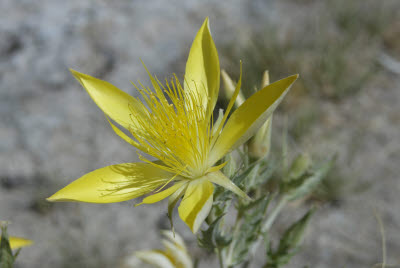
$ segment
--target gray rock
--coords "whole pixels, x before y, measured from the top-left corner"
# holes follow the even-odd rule
[[[158,228],[165,226],[166,203],[133,208],[134,201],[120,204],[101,205],[81,204],[47,204],[43,200],[63,186],[89,171],[111,164],[137,161],[136,150],[119,139],[112,131],[102,113],[67,70],[71,68],[109,81],[130,93],[135,94],[130,81],[148,80],[140,59],[162,80],[175,72],[181,77],[190,45],[205,16],[210,16],[212,32],[218,48],[230,43],[242,44],[248,41],[245,31],[260,30],[259,20],[264,17],[288,30],[308,14],[296,4],[286,2],[233,0],[228,3],[223,1],[127,1],[1,0],[0,6],[0,133],[0,219],[11,220],[10,233],[35,240],[35,245],[23,250],[18,260],[18,267],[113,267],[134,250],[159,247]],[[397,254],[400,248],[399,225],[399,143],[399,79],[392,77],[389,85],[373,85],[341,103],[323,103],[323,126],[315,126],[300,146],[304,149],[315,153],[339,151],[339,164],[346,172],[371,185],[368,191],[346,197],[339,208],[324,207],[314,217],[303,252],[296,256],[289,267],[301,267],[306,264],[316,267],[367,267],[381,261],[380,238],[372,208],[376,207],[382,217],[386,230],[390,263],[398,263]],[[193,237],[183,223],[178,223],[192,250],[196,248]],[[288,207],[289,215],[298,216],[302,209]],[[351,157],[347,149],[351,146],[355,146]],[[314,146],[316,140],[321,142],[319,146]],[[286,224],[286,218],[281,218],[282,224]],[[202,267],[213,265],[205,262]]]

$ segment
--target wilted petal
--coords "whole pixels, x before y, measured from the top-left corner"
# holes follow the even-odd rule
[[[218,56],[216,48],[210,32],[208,19],[207,17],[197,34],[193,42],[186,65],[184,87],[185,91],[193,91],[197,92],[194,96],[200,96],[201,103],[197,104],[203,106],[208,111],[212,111],[217,101],[220,82],[220,69]]]
[[[226,154],[235,149],[249,139],[271,115],[287,93],[292,85],[298,77],[298,75],[294,75],[281,80],[280,80],[265,87],[254,94],[241,105],[238,109],[234,111],[224,127],[210,154],[209,165],[213,164]]]
[[[166,249],[166,253],[174,262],[176,268],[192,268],[193,266],[191,258],[188,254],[186,250],[187,249],[183,247],[179,244],[172,238],[171,241],[167,240],[162,241]],[[175,238],[179,235],[175,234]]]
[[[210,211],[213,201],[213,192],[214,188],[213,184],[204,178],[200,179],[197,179],[189,183],[188,187],[178,209],[179,214],[182,220],[189,226],[193,233],[196,233],[200,227],[202,223],[208,215]]]
[[[115,121],[119,124],[128,129],[132,126],[132,120],[134,120],[136,116],[143,116],[139,114],[132,115],[132,107],[137,107],[139,101],[111,84],[107,82],[73,70],[70,70],[74,76],[82,85],[86,90],[90,96],[97,105],[104,113]]]
[[[137,251],[135,254],[136,257],[147,263],[159,268],[176,268],[176,267],[165,253],[159,250],[146,250],[142,251]]]
[[[16,249],[24,247],[29,246],[34,243],[33,242],[33,241],[26,239],[18,237],[10,237],[9,240],[10,245],[11,249]]]
[[[172,241],[182,249],[186,251],[187,251],[185,242],[184,241],[182,237],[177,233],[175,233],[169,230],[163,230],[161,233],[168,239],[171,241]]]
[[[143,195],[149,193],[166,182],[175,175],[146,163],[125,163],[104,167],[89,173],[68,185],[47,199],[49,201],[71,201],[95,203],[109,203],[126,201]]]

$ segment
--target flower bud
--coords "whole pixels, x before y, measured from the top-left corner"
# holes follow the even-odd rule
[[[221,97],[229,101],[232,97],[234,93],[236,85],[226,72],[227,71],[223,70],[221,72],[223,86],[223,90],[220,91],[222,95]],[[245,99],[243,95],[240,91],[235,101],[235,108],[238,108],[245,100]]]
[[[293,161],[289,171],[288,178],[290,180],[295,180],[299,178],[310,168],[311,164],[311,159],[309,155],[307,154],[300,154],[300,155],[296,157],[294,161]]]
[[[271,134],[272,118],[272,114],[254,136],[250,139],[248,143],[249,149],[249,153],[251,157],[256,158],[268,157],[270,151],[271,141]],[[265,71],[263,75],[262,81],[260,89],[261,89],[269,85],[269,72]]]

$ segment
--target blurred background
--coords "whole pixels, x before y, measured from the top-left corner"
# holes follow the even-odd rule
[[[272,82],[297,72],[301,76],[274,117],[273,142],[279,149],[285,122],[289,133],[289,147],[292,153],[308,152],[316,159],[338,154],[336,165],[323,184],[309,200],[289,206],[283,213],[275,227],[276,234],[282,232],[291,220],[302,214],[308,202],[317,203],[320,208],[311,221],[302,250],[287,267],[372,267],[383,260],[380,228],[374,214],[380,215],[386,234],[387,263],[400,268],[400,130],[400,0],[294,0],[268,1],[258,0],[208,1],[69,0],[0,0],[0,219],[12,221],[9,234],[35,240],[35,246],[24,249],[17,261],[17,267],[88,267],[124,267],[124,258],[136,250],[161,247],[159,229],[169,229],[165,202],[149,206],[132,207],[135,201],[116,204],[97,204],[47,203],[45,198],[83,174],[106,165],[137,161],[136,150],[125,143],[114,134],[102,113],[68,71],[72,68],[110,82],[129,93],[135,94],[130,82],[140,79],[147,83],[147,77],[139,59],[161,80],[175,73],[182,78],[190,45],[205,17],[209,15],[211,29],[220,57],[221,65],[235,80],[238,76],[240,59],[244,61],[243,87],[249,95],[258,86],[263,72],[268,69]],[[205,259],[207,253],[200,251],[188,228],[176,219],[177,229],[187,240],[193,256]],[[200,261],[200,267],[212,267],[213,259]]]

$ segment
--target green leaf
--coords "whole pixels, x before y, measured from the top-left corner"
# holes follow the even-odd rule
[[[246,189],[246,192],[255,190],[260,188],[260,186],[267,184],[272,177],[277,168],[276,161],[272,158],[268,158],[268,160],[266,160],[256,163],[249,172],[245,179],[243,183]]]
[[[205,248],[210,250],[214,250],[215,248],[219,248],[219,249],[223,248],[227,246],[231,243],[232,239],[233,238],[229,235],[223,235],[220,230],[219,225],[220,221],[225,215],[226,214],[222,214],[212,222],[206,230],[201,230],[201,234],[198,235],[198,243],[200,247]]]
[[[241,204],[238,208],[238,213],[243,213],[243,221],[240,227],[238,235],[234,237],[233,246],[233,252],[232,257],[233,257],[230,261],[230,265],[236,265],[248,260],[249,256],[249,252],[254,242],[258,239],[260,235],[266,235],[261,233],[262,224],[268,208],[271,198],[270,196],[260,198],[247,204]]]
[[[246,176],[244,183],[245,186],[247,191],[249,191],[254,190],[257,186],[260,178],[259,173],[260,168],[260,164],[256,164],[250,171],[248,175],[249,176]]]
[[[301,244],[304,237],[305,230],[313,213],[314,213],[315,209],[313,208],[306,213],[303,217],[289,227],[285,232],[281,239],[278,248],[274,251],[271,246],[268,248],[267,253],[268,260],[264,267],[267,268],[276,268],[281,266],[287,264],[290,260],[300,249]]]
[[[231,153],[225,156],[223,161],[221,162],[227,162],[227,164],[223,167],[222,172],[229,178],[233,177],[237,172],[238,168],[236,162]]]
[[[279,252],[283,252],[287,250],[288,249],[298,247],[301,243],[303,239],[305,229],[311,217],[315,211],[315,209],[313,208],[307,212],[300,220],[290,226],[286,232],[284,234],[281,240],[278,250]]]
[[[0,268],[12,268],[15,260],[15,257],[13,256],[8,237],[7,230],[7,226],[3,225],[1,227],[1,231],[0,252]]]
[[[282,188],[284,193],[290,202],[303,197],[312,192],[317,186],[325,177],[331,168],[335,160],[331,158],[331,160],[325,162],[319,167],[313,171],[309,172],[304,172],[303,176],[295,180],[290,181],[285,183]]]

